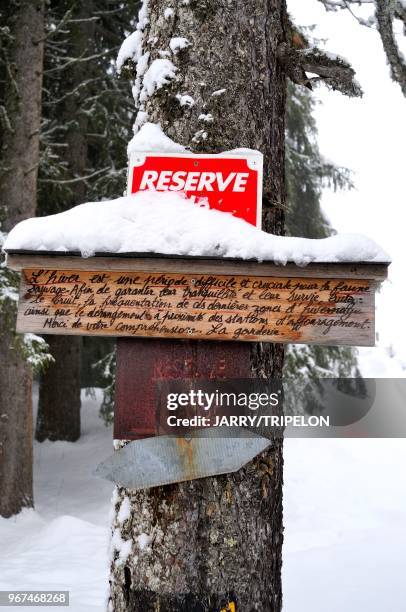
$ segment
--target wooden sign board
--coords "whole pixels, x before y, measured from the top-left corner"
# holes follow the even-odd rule
[[[262,187],[263,157],[260,152],[248,150],[244,152],[234,152],[216,154],[175,153],[161,152],[137,152],[130,154],[127,193],[132,194],[146,190],[183,192],[198,204],[203,198],[210,208],[230,213],[258,227],[262,226]]]
[[[386,273],[386,266],[366,266],[357,275],[357,266],[329,264],[300,268],[291,264],[287,267],[240,261],[223,261],[132,258],[131,262],[105,261],[102,268],[100,258],[83,259],[66,258],[76,263],[61,269],[62,256],[58,258],[42,257],[42,266],[23,266],[17,325],[17,331],[51,334],[93,335],[183,339],[286,342],[313,344],[372,346],[375,340],[374,319],[374,297],[377,275],[382,280]]]

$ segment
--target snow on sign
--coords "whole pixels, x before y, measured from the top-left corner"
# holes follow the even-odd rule
[[[263,155],[256,151],[247,150],[242,153],[228,153],[209,155],[205,154],[171,153],[132,153],[130,157],[127,194],[131,194],[147,190],[183,192],[197,203],[206,201],[211,208],[230,213],[257,227],[261,227],[262,193],[262,179]]]

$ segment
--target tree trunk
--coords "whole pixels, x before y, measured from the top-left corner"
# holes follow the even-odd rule
[[[3,12],[12,37],[5,53],[7,68],[4,85],[4,107],[8,120],[1,136],[0,204],[5,221],[2,229],[8,231],[17,223],[24,219],[35,215],[36,203],[37,173],[39,157],[39,135],[41,112],[41,98],[43,59],[44,19],[44,0],[22,0],[18,3],[11,2]],[[0,305],[0,491],[0,515],[8,517],[19,512],[23,508],[33,506],[32,479],[32,423],[31,370],[24,358],[20,347],[21,339],[15,335],[15,304],[6,298]]]
[[[109,609],[115,612],[163,612],[216,611],[233,601],[241,611],[279,612],[281,608],[282,510],[282,441],[274,440],[270,449],[233,475],[205,479],[138,492],[118,487],[115,495]],[[149,121],[158,122],[170,137],[196,151],[213,152],[241,147],[257,148],[264,153],[264,228],[275,233],[283,231],[284,178],[285,78],[276,58],[276,46],[284,40],[285,0],[194,0],[177,3],[172,15],[163,16],[168,3],[161,0],[148,0],[149,20],[145,28],[143,52],[149,51],[148,65],[156,58],[165,57],[171,37],[186,37],[190,45],[171,58],[178,68],[176,78],[145,101],[140,110],[147,113]],[[251,353],[251,375],[258,377],[281,377],[283,361],[283,346],[274,344],[244,345]],[[192,96],[193,106],[180,104],[176,94]],[[196,342],[196,351],[207,350],[204,342]],[[130,505],[129,515],[119,510]],[[202,119],[210,113],[212,120]],[[146,118],[141,113],[139,124]]]
[[[80,395],[81,389],[80,362],[82,339],[78,337],[53,336],[48,342],[50,346],[50,352],[56,362],[41,375],[38,413],[36,431],[36,439],[41,442],[46,439],[76,441],[80,436],[80,412],[81,406]],[[86,113],[81,110],[82,91],[80,87],[89,77],[88,68],[89,62],[81,61],[74,63],[60,74],[62,94],[76,90],[76,94],[67,96],[64,105],[62,120],[67,126],[65,157],[72,179],[85,176],[88,163],[88,119]],[[85,58],[93,53],[94,21],[82,21],[93,17],[93,2],[79,3],[71,18],[79,20],[70,25],[68,56],[75,58]],[[85,180],[79,180],[71,184],[71,196],[66,203],[66,209],[86,201],[87,187]],[[63,383],[64,393],[58,391]],[[69,373],[69,380],[65,381],[66,374]]]
[[[52,355],[58,360],[48,366],[46,374],[42,376],[39,394],[38,413],[36,427],[36,440],[41,442],[47,439],[52,441],[63,440],[73,442],[80,438],[80,383],[81,369],[80,344],[72,341],[72,336],[48,336],[47,341]]]

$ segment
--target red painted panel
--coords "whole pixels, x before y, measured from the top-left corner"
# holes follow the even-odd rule
[[[114,438],[132,440],[155,435],[155,382],[159,379],[173,380],[187,378],[214,379],[237,378],[251,378],[250,357],[251,346],[247,343],[196,341],[120,338],[117,342],[117,361],[114,430]]]

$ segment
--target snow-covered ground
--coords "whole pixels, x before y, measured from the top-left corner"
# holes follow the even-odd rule
[[[380,440],[311,440],[287,439],[285,450],[285,487],[284,612],[401,612],[406,598],[406,584],[403,576],[406,553],[406,444],[404,439]],[[8,520],[0,519],[0,589],[62,589],[70,591],[72,612],[104,612],[108,572],[109,516],[112,485],[91,475],[92,469],[111,452],[112,431],[98,418],[99,394],[96,399],[83,397],[83,435],[77,443],[51,443],[35,444],[35,509]],[[404,371],[381,349],[370,349],[360,357],[363,373],[372,375],[371,367],[393,376],[404,376]]]
[[[106,427],[98,416],[100,394],[96,400],[83,396],[82,421],[82,437],[75,443],[64,442],[35,444],[34,455],[34,480],[35,510],[26,510],[16,517],[9,519],[0,519],[0,589],[70,590],[70,611],[75,612],[104,612],[108,580],[109,515],[112,484],[94,477],[91,473],[93,468],[112,451],[112,430]]]
[[[404,576],[406,548],[406,478],[403,467],[406,457],[406,440],[347,439],[343,440],[307,440],[287,439],[285,450],[285,522],[284,579],[284,611],[289,612],[399,612],[405,609],[406,587]]]

